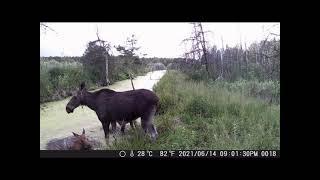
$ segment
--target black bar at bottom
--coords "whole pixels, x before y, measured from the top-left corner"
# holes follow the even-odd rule
[[[57,158],[63,157],[70,158],[121,158],[125,159],[132,158],[190,158],[212,158],[210,159],[219,158],[280,158],[280,150],[117,150],[95,151],[54,151],[40,150],[40,157]]]

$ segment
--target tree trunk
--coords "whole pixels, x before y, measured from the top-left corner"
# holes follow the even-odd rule
[[[248,78],[248,68],[247,55],[247,51],[246,42],[245,45],[245,64],[246,74],[246,78]]]
[[[223,71],[224,67],[223,60],[224,48],[223,39],[221,35],[222,48],[221,51],[221,76],[223,79],[224,69]]]
[[[108,86],[110,83],[108,76],[108,61],[109,63],[108,59],[108,55],[106,55],[105,58],[106,64],[105,62],[106,68],[106,72],[105,70],[106,74],[106,85]]]
[[[132,75],[129,73],[130,78],[131,82],[131,84],[134,91],[135,89],[134,87]],[[151,76],[150,75],[150,77],[151,77]]]
[[[200,30],[202,35],[202,47],[203,45],[202,49],[203,47],[203,52],[205,60],[206,66],[206,70],[209,76],[208,63],[207,56],[205,42],[204,34],[203,30],[202,25],[203,24],[199,23]]]

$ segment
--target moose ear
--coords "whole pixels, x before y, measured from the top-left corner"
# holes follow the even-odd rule
[[[81,90],[85,88],[85,82],[82,82],[80,86],[80,90]]]
[[[75,137],[77,137],[81,135],[75,134],[77,133],[72,132]]]
[[[85,129],[83,128],[82,136],[83,135],[85,134]]]

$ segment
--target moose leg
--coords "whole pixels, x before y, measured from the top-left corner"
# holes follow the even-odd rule
[[[112,121],[114,122],[111,122],[112,127],[112,131],[113,133],[116,132],[116,121]]]
[[[134,129],[135,129],[133,122],[132,120],[130,123],[131,128]]]
[[[108,122],[104,122],[103,125],[102,123],[105,135],[105,139],[106,139],[108,143],[109,137],[109,131],[110,121],[106,121]]]
[[[137,126],[137,120],[134,120],[133,122],[135,129]]]
[[[135,119],[134,121],[133,119],[132,124],[129,124],[133,127],[131,128],[136,128],[137,127],[137,123],[136,125],[137,121]]]
[[[147,133],[147,123],[145,118],[141,118],[141,125],[145,133]]]
[[[147,119],[145,120],[147,125],[147,128],[150,134],[153,141],[155,141],[158,135],[157,131],[153,123],[154,115],[155,115],[156,109],[155,107],[152,107],[150,111],[149,112],[148,114],[147,112]]]
[[[124,135],[125,125],[126,127],[126,122],[124,121],[122,121],[121,126],[121,131]]]
[[[151,124],[149,127],[150,130],[148,131],[151,132],[151,136],[153,141],[155,141],[158,136],[158,133],[155,126],[153,125],[155,124]]]

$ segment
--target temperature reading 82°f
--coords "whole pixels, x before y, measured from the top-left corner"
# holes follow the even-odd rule
[[[159,155],[162,157],[167,157],[168,155],[167,156],[167,151],[160,151]]]
[[[162,158],[163,157],[174,156],[175,152],[170,150],[171,151],[160,151],[159,154]]]

